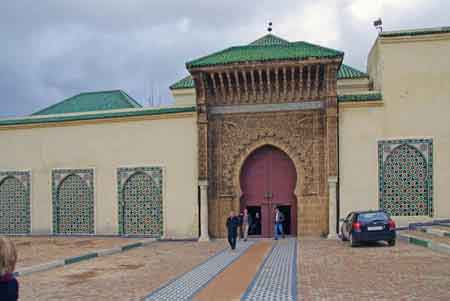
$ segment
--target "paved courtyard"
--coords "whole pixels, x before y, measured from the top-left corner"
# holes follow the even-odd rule
[[[11,239],[15,244],[19,255],[17,264],[17,268],[27,267],[59,259],[80,255],[91,251],[111,248],[140,240],[133,238],[107,237],[103,238],[97,237],[55,237],[43,236],[41,237],[11,237]]]
[[[207,243],[185,242],[155,242],[147,246],[117,254],[90,260],[64,267],[20,277],[21,300],[143,300],[183,300],[188,297],[197,300],[340,300],[347,299],[396,300],[450,300],[450,256],[399,241],[395,247],[388,247],[382,244],[352,248],[347,243],[316,238],[302,238],[298,241],[287,239],[276,242],[272,240],[252,240],[247,243],[239,242],[237,251],[230,251],[224,240],[217,240]]]
[[[147,246],[117,254],[98,258],[44,272],[35,273],[28,276],[19,277],[21,300],[139,300],[166,282],[189,270],[224,248],[224,241],[216,241],[209,243],[183,242],[156,242]]]
[[[298,300],[351,300],[355,299],[364,300],[450,300],[450,255],[435,252],[423,247],[407,244],[398,240],[396,247],[388,247],[384,245],[375,245],[350,248],[346,242],[312,239],[302,239],[299,244],[298,261]]]

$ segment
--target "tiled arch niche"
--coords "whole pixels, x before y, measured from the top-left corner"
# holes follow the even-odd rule
[[[0,171],[0,234],[26,234],[31,232],[31,207],[30,203],[31,199],[31,175],[29,171]]]
[[[53,233],[58,234],[95,234],[94,209],[94,169],[59,169],[52,171],[52,183],[53,227]]]
[[[433,217],[433,139],[401,139],[399,140],[384,140],[378,142],[379,178],[379,198],[380,208],[384,209],[393,216],[428,216]]]
[[[117,169],[118,207],[119,233],[129,235],[144,235],[159,238],[163,236],[163,172],[161,167],[134,167],[132,168],[121,168]]]

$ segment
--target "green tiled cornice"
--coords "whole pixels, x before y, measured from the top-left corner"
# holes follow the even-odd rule
[[[371,92],[373,93],[358,94],[338,95],[338,101],[339,103],[352,102],[356,102],[377,101],[381,101],[382,99],[382,94],[379,92]]]
[[[189,69],[193,68],[237,63],[270,61],[277,60],[301,60],[309,58],[342,58],[344,53],[340,51],[301,41],[297,42],[289,42],[276,36],[269,34],[247,45],[231,47],[221,51],[191,61],[186,63],[186,67]]]
[[[450,33],[450,26],[446,26],[448,27],[438,27],[430,28],[412,29],[407,30],[391,31],[380,32],[380,37],[391,37],[410,36],[427,35],[431,34],[435,34]]]
[[[150,109],[139,109],[128,111],[106,111],[94,113],[78,114],[71,114],[51,115],[39,117],[30,117],[7,119],[0,120],[0,126],[24,125],[44,123],[64,122],[79,121],[113,118],[145,116],[169,114],[183,113],[188,112],[195,112],[196,110],[195,106],[191,106],[187,107],[176,107],[172,108]]]
[[[71,113],[84,112],[108,110],[134,108],[141,108],[142,106],[125,92],[121,90],[112,90],[110,91],[85,92],[66,99],[60,102],[32,114],[32,116],[37,115],[43,115],[58,114]]]

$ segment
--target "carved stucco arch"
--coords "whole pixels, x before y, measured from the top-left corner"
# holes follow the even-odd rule
[[[275,137],[267,137],[260,140],[254,142],[248,145],[247,146],[232,163],[233,177],[233,182],[234,200],[236,203],[238,209],[240,205],[240,201],[242,194],[240,183],[240,173],[246,159],[255,151],[260,148],[264,146],[272,146],[277,148],[286,153],[289,158],[291,159],[294,164],[297,174],[296,187],[295,185],[294,195],[298,202],[301,192],[302,188],[302,184],[306,174],[306,170],[304,168],[304,163],[305,159],[302,152],[300,152],[300,156],[296,154],[297,152],[287,143]]]

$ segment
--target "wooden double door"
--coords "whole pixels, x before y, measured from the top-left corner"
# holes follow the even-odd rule
[[[274,216],[275,212],[274,208],[278,206],[285,217],[284,230],[285,234],[292,235],[296,235],[297,231],[297,217],[296,198],[294,193],[296,184],[297,176],[295,166],[291,159],[281,150],[272,146],[264,146],[251,153],[242,166],[240,177],[240,181],[242,193],[241,202],[241,209],[248,209],[253,221],[254,225],[250,227],[250,234],[257,235],[264,237],[272,237],[274,234]]]

